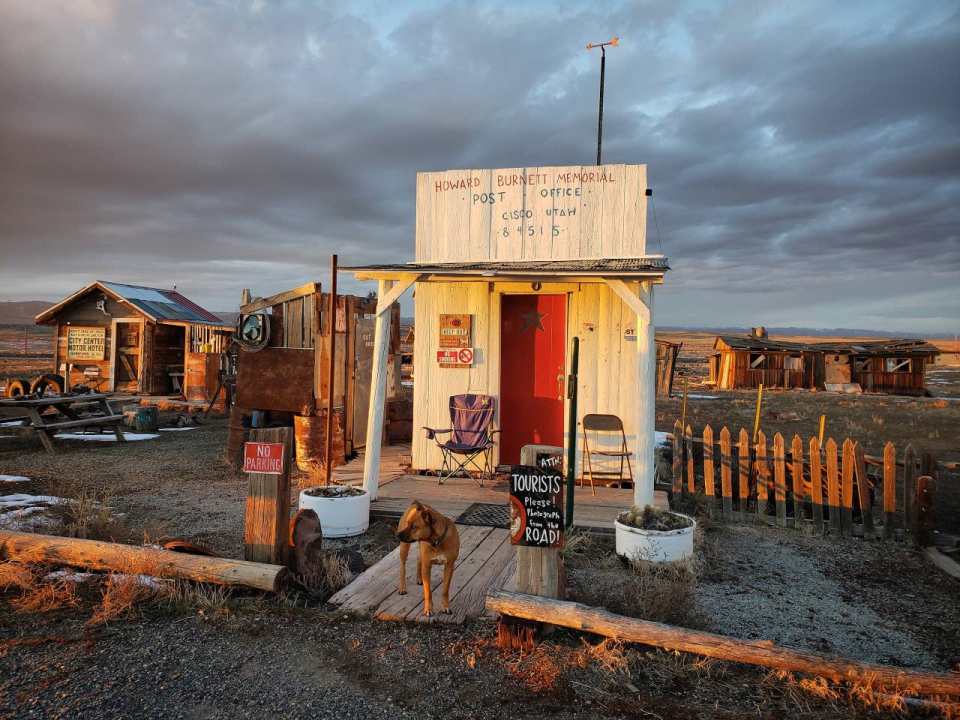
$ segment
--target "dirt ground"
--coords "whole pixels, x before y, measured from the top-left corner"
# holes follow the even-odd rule
[[[357,717],[698,717],[887,717],[892,713],[826,687],[740,665],[622,646],[559,631],[532,654],[504,653],[493,646],[494,628],[487,620],[457,628],[386,623],[347,618],[296,596],[264,597],[239,592],[212,607],[165,609],[145,605],[138,614],[94,628],[85,626],[96,598],[86,597],[79,607],[38,614],[13,613],[8,595],[0,595],[0,717]],[[939,573],[909,548],[891,543],[807,538],[786,530],[705,524],[691,576],[664,586],[633,614],[653,619],[667,604],[675,608],[668,621],[748,639],[760,639],[882,663],[945,671],[960,661],[960,584]],[[132,538],[183,535],[228,556],[240,557],[245,486],[222,461],[227,423],[213,418],[195,430],[160,434],[159,439],[118,445],[69,442],[58,455],[46,455],[32,439],[0,439],[0,474],[30,476],[31,483],[14,491],[75,497],[92,492],[123,516]],[[633,581],[632,572],[613,557],[610,539],[600,538],[569,554],[573,591],[606,582],[618,593]],[[364,537],[338,543],[359,550],[370,564],[395,545],[388,524],[376,522]]]

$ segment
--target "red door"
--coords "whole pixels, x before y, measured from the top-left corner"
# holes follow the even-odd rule
[[[566,322],[566,295],[503,295],[501,309],[501,326],[500,463],[519,464],[521,446],[532,443],[563,446]]]

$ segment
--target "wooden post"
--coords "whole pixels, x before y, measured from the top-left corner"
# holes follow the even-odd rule
[[[935,525],[933,497],[934,489],[934,479],[928,475],[921,475],[916,482],[915,522],[913,532],[915,545],[920,548],[932,545],[932,533]]]
[[[756,454],[757,498],[757,521],[767,523],[768,492],[770,485],[770,466],[767,454],[767,443],[765,434],[761,430],[757,435]]]
[[[718,511],[714,480],[714,448],[713,431],[711,426],[708,423],[703,430],[704,477],[704,491],[707,498],[708,508],[710,515],[718,515]]]
[[[791,470],[792,490],[794,510],[794,528],[800,528],[805,515],[803,507],[805,496],[803,476],[803,444],[799,434],[795,434],[792,440],[791,447]]]
[[[655,460],[656,383],[656,359],[657,355],[653,317],[654,313],[654,289],[651,281],[639,282],[639,297],[629,285],[621,279],[606,278],[605,283],[618,297],[636,313],[636,366],[635,373],[638,395],[635,406],[636,444],[636,461],[634,465],[634,504],[640,507],[653,504],[654,498]],[[673,488],[678,495],[682,488],[682,482],[680,488]]]
[[[842,505],[841,516],[841,532],[845,535],[852,535],[852,510],[853,488],[855,469],[855,461],[854,443],[850,438],[846,438],[843,443],[842,450],[841,481],[841,501]]]
[[[750,453],[750,438],[745,428],[741,428],[739,436],[738,459],[738,470],[739,510],[740,518],[745,521],[747,518],[747,511],[749,499],[749,485],[751,464]]]
[[[672,435],[672,447],[673,451],[672,464],[672,479],[673,483],[672,488],[673,495],[678,499],[682,493],[683,483],[683,429],[679,420],[676,419]]]
[[[763,391],[763,385],[761,382],[758,387],[758,393],[756,403],[755,417],[752,438],[755,443],[757,434],[759,432],[760,422],[760,416]]]
[[[720,436],[721,458],[721,485],[723,517],[729,519],[733,516],[732,505],[732,470],[731,439],[729,429],[725,425],[721,430]]]
[[[336,347],[337,284],[337,254],[332,254],[331,259],[331,286],[329,296],[329,305],[327,329],[328,333],[328,385],[326,401],[326,419],[324,467],[324,484],[329,485],[331,480],[333,467],[332,446],[333,435],[336,375],[336,365],[335,361]]]
[[[903,495],[904,503],[904,513],[903,526],[905,531],[909,529],[912,532],[914,528],[915,504],[915,497],[916,457],[914,448],[911,444],[907,444],[904,451]]]
[[[250,442],[283,443],[283,465],[281,474],[249,473],[244,530],[244,560],[283,565],[286,560],[286,551],[289,541],[289,521],[290,499],[289,472],[292,438],[292,428],[283,427],[250,430]]]
[[[894,444],[889,440],[884,446],[883,453],[883,495],[884,517],[884,537],[890,539],[893,534],[893,527],[896,508],[896,456]]]
[[[380,454],[382,442],[386,389],[386,380],[390,325],[389,305],[382,307],[380,303],[384,301],[387,295],[393,288],[394,282],[390,280],[380,280],[378,284],[378,303],[375,327],[370,399],[368,411],[367,433],[364,460],[364,488],[370,495],[371,501],[378,498]]]
[[[829,515],[830,524],[833,533],[840,534],[842,529],[841,516],[840,486],[839,482],[837,448],[836,442],[832,438],[828,438],[825,448]]]
[[[777,523],[780,527],[786,527],[786,478],[785,447],[783,435],[779,432],[774,435],[773,453],[774,457],[774,488]]]
[[[636,473],[634,481],[634,504],[640,506],[653,505],[654,499],[655,461],[656,383],[656,351],[654,317],[654,287],[652,281],[645,281],[640,284],[639,298],[644,311],[637,315],[637,356],[639,367],[639,375],[636,430],[637,434],[637,452]]]
[[[685,431],[685,445],[687,460],[687,487],[690,494],[695,496],[696,492],[695,471],[695,465],[692,429],[688,424]]]
[[[872,537],[874,529],[871,498],[863,448],[859,442],[854,442],[855,471],[859,502],[864,533],[866,537]]]
[[[823,479],[822,475],[820,441],[817,437],[812,437],[809,442],[810,481],[812,514],[814,532],[819,535],[824,532],[823,517]]]
[[[517,564],[515,577],[517,591],[540,596],[561,599],[565,598],[565,572],[560,548],[528,547],[519,545],[515,547]],[[521,465],[537,467],[537,446],[527,445],[521,449]],[[562,453],[559,459],[562,465]]]
[[[371,502],[378,498],[380,455],[384,432],[384,416],[386,392],[387,365],[391,320],[391,306],[403,293],[423,276],[410,273],[398,281],[383,279],[379,280],[376,314],[370,400],[368,411],[367,433],[364,460],[364,488],[370,495]]]

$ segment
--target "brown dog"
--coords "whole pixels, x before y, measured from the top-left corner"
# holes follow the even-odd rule
[[[455,523],[436,511],[418,501],[414,501],[401,518],[398,524],[396,535],[401,542],[400,553],[400,576],[398,592],[402,595],[406,593],[406,563],[411,545],[416,541],[419,545],[419,561],[418,584],[422,584],[424,595],[424,615],[429,617],[432,613],[431,592],[431,568],[433,564],[444,564],[442,588],[442,613],[449,613],[449,589],[460,547],[459,535]]]

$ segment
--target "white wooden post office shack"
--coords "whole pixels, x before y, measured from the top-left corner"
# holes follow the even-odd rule
[[[345,268],[361,279],[379,282],[373,385],[364,473],[365,485],[376,500],[389,324],[388,308],[407,288],[414,287],[415,329],[414,433],[411,462],[416,470],[440,468],[442,456],[420,427],[449,427],[449,396],[464,393],[489,394],[497,400],[497,427],[502,429],[495,462],[517,464],[521,445],[535,443],[566,446],[574,436],[579,457],[582,442],[568,428],[567,388],[572,340],[579,336],[578,426],[586,413],[607,413],[621,417],[633,456],[634,498],[640,504],[653,503],[656,360],[653,314],[655,285],[661,284],[668,266],[664,256],[646,254],[647,177],[645,165],[542,167],[424,172],[417,175],[415,261],[408,263]]]

